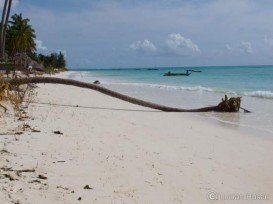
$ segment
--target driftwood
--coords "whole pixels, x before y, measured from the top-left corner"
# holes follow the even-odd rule
[[[0,107],[4,109],[4,112],[8,111],[6,110],[8,109],[4,106],[0,104]]]
[[[33,83],[41,83],[60,84],[73,86],[90,89],[97,91],[102,93],[122,100],[131,103],[142,106],[167,112],[207,112],[211,111],[226,112],[235,112],[239,111],[241,98],[240,97],[236,98],[232,98],[228,99],[226,95],[224,100],[222,98],[222,102],[215,106],[206,107],[202,108],[194,109],[183,109],[170,107],[149,102],[128,96],[108,89],[94,84],[68,79],[57,78],[51,77],[32,77],[28,78],[6,79],[4,80],[12,85],[17,85]]]

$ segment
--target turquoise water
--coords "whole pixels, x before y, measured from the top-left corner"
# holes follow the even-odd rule
[[[258,131],[265,132],[273,135],[273,66],[234,66],[232,67],[206,67],[174,68],[118,69],[100,69],[80,70],[71,72],[70,77],[78,80],[91,82],[98,80],[106,87],[132,96],[162,104],[184,108],[195,108],[218,104],[223,96],[226,94],[229,96],[239,96],[243,97],[243,101],[242,106],[254,112],[251,114],[239,114],[235,113],[229,114],[208,113],[201,115],[205,117],[208,117],[220,122],[237,126],[254,129]],[[188,69],[198,70],[203,72],[194,72],[189,76],[184,76],[166,77],[162,75],[167,72],[184,72]]]

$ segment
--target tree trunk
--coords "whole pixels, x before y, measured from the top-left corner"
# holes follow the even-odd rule
[[[0,59],[3,59],[4,57],[4,51],[3,53],[4,48],[3,41],[4,31],[5,23],[6,13],[7,5],[9,0],[5,0],[3,8],[2,16],[1,25],[0,32],[1,30],[0,37]]]
[[[94,84],[77,81],[75,80],[58,78],[48,77],[30,77],[30,78],[8,79],[5,80],[5,82],[9,82],[12,85],[18,85],[32,83],[41,83],[60,84],[74,86],[84,88],[91,89],[102,93],[127,102],[146,107],[163,111],[168,112],[202,112],[217,111],[221,111],[221,109],[217,106],[207,107],[196,109],[183,109],[170,107],[157,104],[138,99],[122,94],[119,93],[105,88]]]
[[[5,50],[6,36],[6,32],[8,24],[8,21],[10,14],[12,2],[12,0],[9,0],[8,8],[6,17],[4,27],[2,40],[3,46],[2,44],[3,51],[2,49],[3,58],[5,54]]]

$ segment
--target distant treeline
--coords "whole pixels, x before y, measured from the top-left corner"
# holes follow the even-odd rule
[[[52,53],[48,55],[34,53],[32,57],[32,59],[36,60],[38,62],[43,64],[45,68],[51,68],[49,67],[60,68],[65,68],[66,66],[66,62],[64,54],[61,52],[57,53]]]

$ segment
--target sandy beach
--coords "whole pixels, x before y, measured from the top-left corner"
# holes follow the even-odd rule
[[[261,137],[209,122],[191,113],[166,113],[130,104],[90,90],[60,85],[47,85],[38,85],[35,91],[35,95],[30,98],[33,103],[24,103],[27,117],[16,118],[11,111],[1,114],[0,123],[0,203],[36,204],[59,203],[115,203],[149,203],[153,204],[198,203],[273,203],[273,142],[272,138]]]

